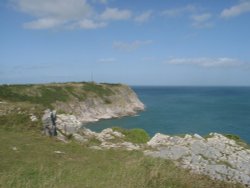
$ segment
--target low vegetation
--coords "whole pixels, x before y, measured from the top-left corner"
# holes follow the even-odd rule
[[[250,149],[250,145],[248,144],[237,135],[229,134],[225,134],[226,137],[233,140],[238,144],[243,147],[246,148]]]
[[[93,83],[89,82],[91,83],[87,83],[83,85],[83,90],[85,90],[87,92],[91,92],[95,94],[99,97],[109,96],[113,94],[114,94],[112,90],[108,87],[107,87],[103,84],[97,84]]]
[[[121,132],[124,136],[125,134],[125,141],[126,141],[139,144],[148,142],[150,140],[150,136],[149,135],[145,130],[136,128],[134,129],[124,129],[120,127],[113,127],[115,128],[111,128],[115,131]]]
[[[66,102],[73,99],[77,99],[80,101],[86,100],[87,96],[94,96],[102,98],[106,104],[110,104],[112,101],[107,98],[107,97],[115,93],[113,91],[111,88],[118,87],[122,86],[119,84],[98,84],[90,82],[85,82],[81,83],[64,83],[62,84],[56,83],[40,85],[31,85],[33,84],[25,85],[0,85],[0,101],[2,100],[12,102],[28,102],[34,104],[39,104],[46,108],[53,108],[53,104],[57,101]]]

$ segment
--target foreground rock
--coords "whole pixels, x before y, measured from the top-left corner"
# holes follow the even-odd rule
[[[136,150],[140,150],[144,151],[145,155],[173,160],[178,165],[199,174],[204,174],[209,176],[214,179],[216,179],[233,182],[238,182],[250,187],[250,150],[243,146],[243,143],[239,143],[220,134],[214,133],[209,134],[209,138],[204,138],[197,134],[191,135],[185,135],[184,137],[174,136],[170,136],[158,133],[146,144],[137,144],[126,141],[125,137],[122,133],[109,128],[99,133],[94,132],[86,128],[82,128],[82,124],[74,115],[62,115],[57,115],[56,121],[57,133],[57,138],[65,142],[68,142],[68,138],[72,138],[78,142],[94,149],[115,149]],[[50,122],[48,119],[45,123],[46,126],[46,122]]]
[[[189,169],[196,173],[203,174],[207,175],[214,179],[216,179],[234,182],[239,182],[247,186],[250,186],[250,150],[244,147],[232,140],[220,134],[215,133],[211,133],[207,139],[204,138],[196,134],[192,136],[187,134],[185,137],[171,136],[160,134],[158,133],[146,144],[152,148],[152,149],[144,152],[145,154],[153,157],[157,157],[174,160],[179,166]]]
[[[109,149],[113,148],[114,149],[116,148],[130,150],[138,150],[141,148],[140,145],[125,141],[125,137],[122,133],[115,131],[114,132],[111,128],[105,129],[99,133],[94,132],[89,129],[85,128],[82,127],[82,123],[73,115],[60,114],[62,115],[57,115],[56,121],[57,137],[60,141],[68,142],[68,138],[72,138],[78,142],[82,144],[85,144],[90,146],[91,148],[96,149]],[[43,121],[45,129],[46,130],[48,122],[51,123],[48,125],[52,125],[51,120],[50,111],[46,109]],[[50,136],[52,135],[50,134],[46,134]]]

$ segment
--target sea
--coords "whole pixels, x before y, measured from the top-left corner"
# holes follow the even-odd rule
[[[145,111],[140,112],[134,116],[123,117],[118,119],[103,120],[96,122],[87,124],[86,127],[94,131],[98,132],[106,128],[113,127],[121,127],[129,129],[136,128],[140,128],[144,129],[152,136],[156,133],[160,133],[172,135],[192,134],[196,133],[205,136],[212,132],[215,132],[225,134],[232,134],[240,136],[240,138],[250,144],[250,87],[196,87],[158,86],[135,86],[132,87],[146,107]]]

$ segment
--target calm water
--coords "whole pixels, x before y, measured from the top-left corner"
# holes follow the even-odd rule
[[[126,128],[144,128],[151,136],[158,132],[169,134],[174,134],[197,133],[201,135],[205,135],[211,132],[228,133],[239,135],[244,140],[250,143],[250,87],[134,87],[134,89],[143,103],[146,105],[146,111],[139,113],[138,116],[132,117],[125,117],[120,119],[104,120],[94,123],[89,124],[87,127],[95,131],[100,131],[105,128],[109,127],[118,126]]]

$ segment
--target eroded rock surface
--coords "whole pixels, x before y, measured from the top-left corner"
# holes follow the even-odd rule
[[[124,116],[132,115],[136,114],[139,110],[144,110],[144,105],[139,99],[134,91],[128,86],[123,85],[118,87],[110,87],[112,90],[112,95],[105,96],[105,98],[98,96],[100,97],[89,95],[88,98],[83,101],[79,101],[78,99],[72,100],[66,103],[64,102],[59,102],[59,101],[55,104],[55,108],[62,110],[69,114],[74,114],[80,122],[92,122],[97,121],[101,119],[105,119],[116,118]]]
[[[239,182],[245,185],[250,186],[250,150],[244,147],[232,140],[220,134],[216,133],[210,133],[208,138],[204,138],[197,134],[193,135],[185,135],[185,137],[171,136],[160,134],[158,133],[146,144],[153,149],[144,152],[146,155],[168,159],[174,160],[179,166],[190,169],[194,172],[201,174],[209,175],[211,178],[234,182]]]

